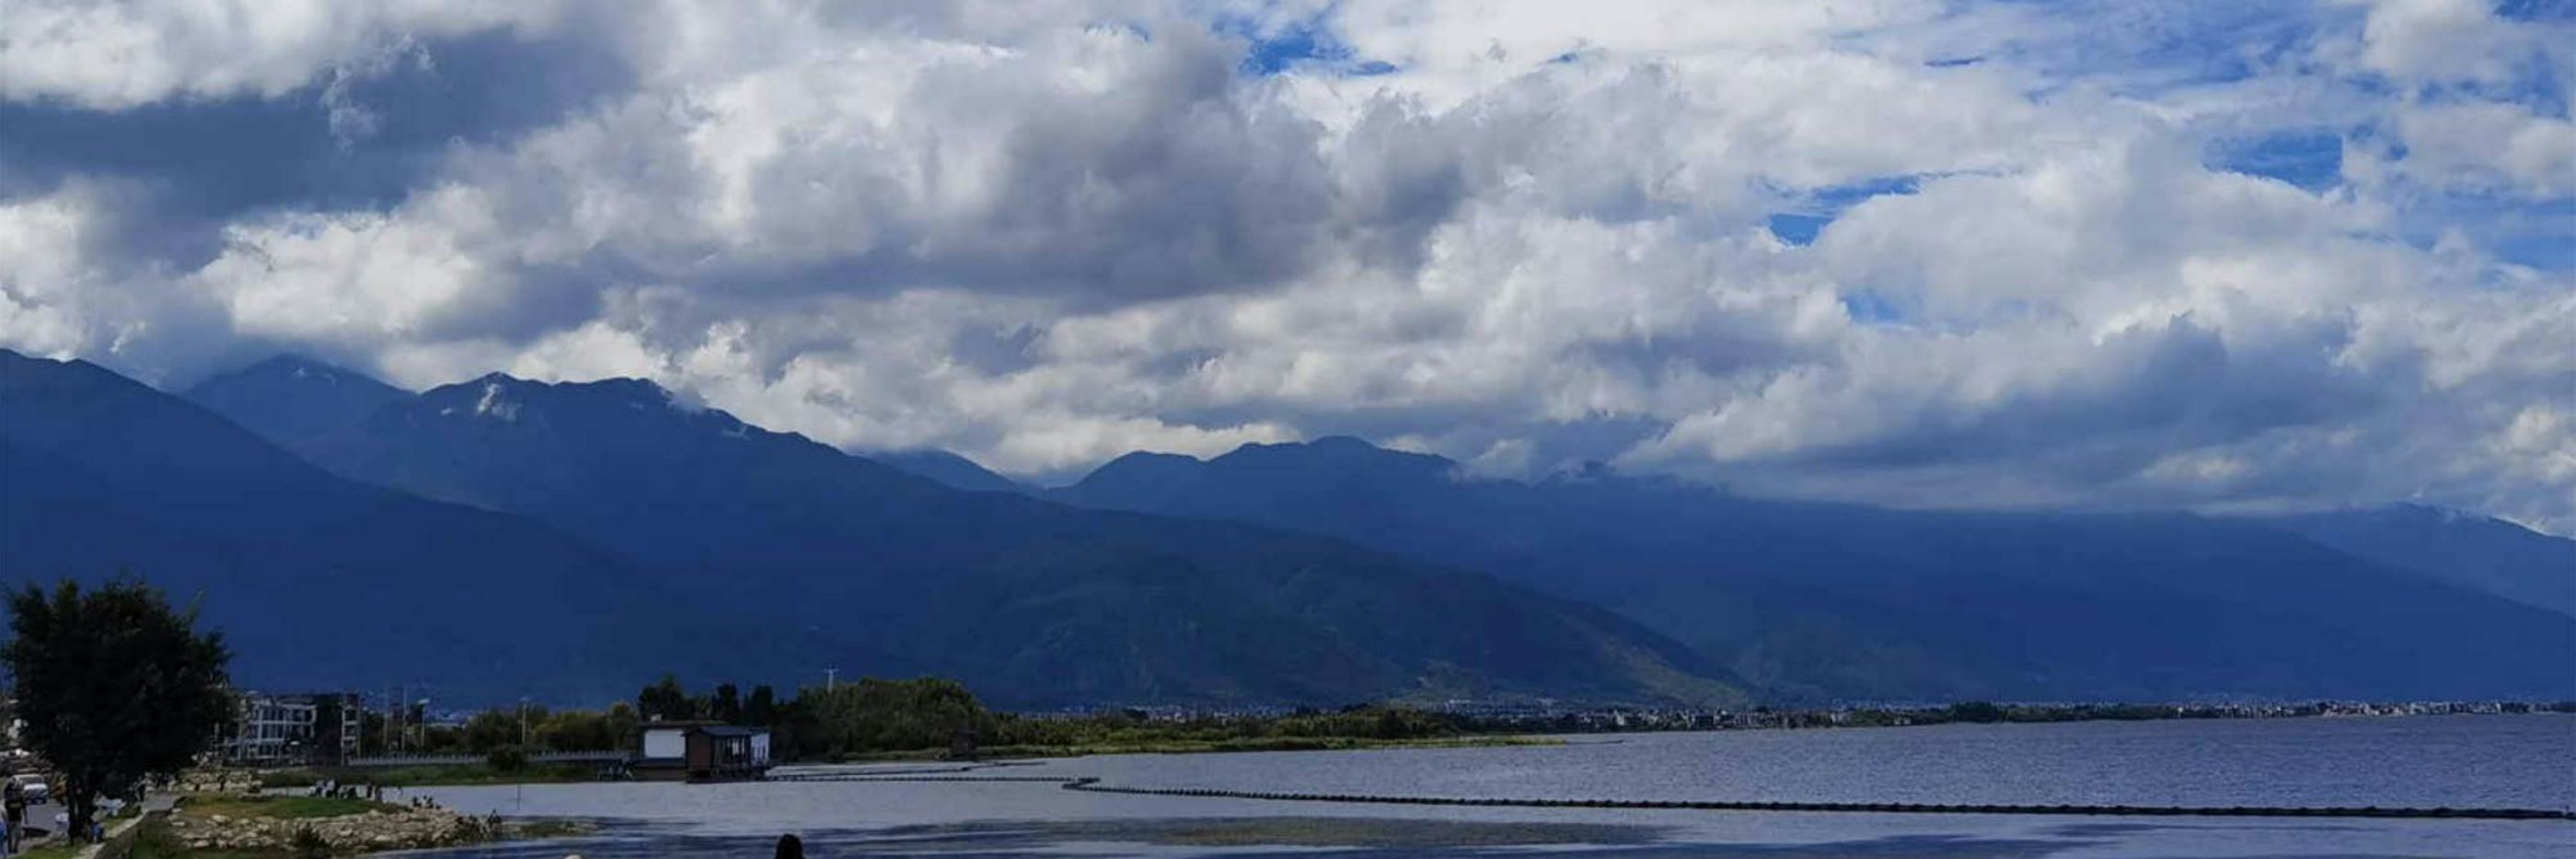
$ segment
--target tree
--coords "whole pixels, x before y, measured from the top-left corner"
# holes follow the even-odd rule
[[[488,710],[472,716],[463,727],[462,738],[466,750],[471,753],[484,754],[504,746],[517,745],[521,732],[521,723],[514,711]]]
[[[615,751],[624,745],[606,713],[578,710],[551,712],[539,722],[535,730],[537,748],[561,751]],[[627,711],[631,725],[631,707]],[[622,701],[617,707],[627,707]]]
[[[749,724],[763,726],[772,726],[777,723],[779,714],[774,690],[770,685],[763,684],[754,686],[749,696],[744,712],[744,720]]]
[[[608,735],[614,739],[610,749],[632,749],[639,740],[639,717],[636,709],[625,702],[615,702],[604,715]]]
[[[514,774],[525,770],[529,760],[527,752],[521,747],[516,745],[500,745],[486,753],[486,764],[495,772],[506,774]]]
[[[67,580],[50,592],[32,584],[8,595],[12,637],[2,652],[15,678],[19,717],[26,721],[24,741],[58,769],[71,833],[89,833],[98,797],[138,800],[138,785],[148,777],[177,773],[211,745],[234,708],[226,688],[229,653],[219,633],[196,633],[196,610],[174,611],[159,591],[139,582],[115,581],[90,592]]]
[[[637,699],[637,708],[645,720],[674,721],[683,721],[697,718],[696,705],[681,686],[674,675],[666,674],[656,683],[641,690]]]
[[[729,724],[741,724],[744,715],[737,687],[729,682],[716,687],[712,700],[706,710],[708,718]]]
[[[794,738],[800,755],[837,758],[848,754],[873,751],[947,748],[962,730],[992,737],[995,720],[963,685],[947,679],[886,680],[866,677],[856,683],[846,683],[827,689],[805,687],[791,707],[799,712]]]

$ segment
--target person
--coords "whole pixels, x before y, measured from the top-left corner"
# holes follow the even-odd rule
[[[777,843],[773,859],[803,859],[803,855],[801,840],[797,835],[791,833],[782,835]]]
[[[8,852],[13,854],[19,852],[23,845],[23,829],[27,806],[22,786],[12,778],[0,792],[0,813],[0,821],[5,821],[7,833],[6,845]]]

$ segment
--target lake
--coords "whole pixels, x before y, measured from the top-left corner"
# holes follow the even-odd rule
[[[716,785],[612,784],[447,788],[423,791],[462,811],[604,820],[594,838],[445,852],[446,856],[766,856],[777,833],[802,833],[813,855],[1224,855],[1294,851],[1383,857],[1439,848],[1447,855],[1788,856],[2576,856],[2576,822],[2254,818],[2145,818],[1501,808],[1291,802],[1085,793],[1029,782],[787,782]],[[823,768],[834,775],[1044,778],[1095,777],[1119,786],[1478,798],[2264,806],[2576,807],[2576,715],[2500,715],[2402,718],[2127,722],[1582,736],[1557,746],[1234,754],[1101,756],[959,771],[937,764]]]

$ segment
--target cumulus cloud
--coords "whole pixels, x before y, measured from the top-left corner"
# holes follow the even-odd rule
[[[1536,474],[1597,460],[1770,494],[1926,505],[2284,509],[2407,500],[2462,506],[2576,532],[2576,260],[2545,252],[2576,186],[2568,26],[2457,0],[2306,4],[1630,3],[1576,10],[1559,3],[594,3],[10,5],[0,28],[0,119],[0,166],[0,345],[87,357],[176,383],[278,347],[315,351],[420,387],[500,370],[549,379],[647,376],[753,421],[857,449],[948,447],[1020,475],[1060,479],[1133,448],[1212,454],[1242,443],[1348,433],[1457,457],[1484,474]],[[214,151],[136,143],[154,129],[251,142]],[[335,172],[253,172],[259,164],[339,164]]]
[[[545,30],[561,21],[561,4],[539,0],[382,0],[360,3],[300,2],[293,0],[139,0],[129,3],[97,3],[78,0],[25,0],[0,8],[0,96],[16,100],[59,100],[90,108],[122,109],[175,99],[206,99],[238,95],[277,96],[300,88],[335,69],[362,68],[406,39],[454,35],[494,29]]]

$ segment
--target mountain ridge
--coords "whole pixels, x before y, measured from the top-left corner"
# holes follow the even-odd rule
[[[489,671],[519,662],[527,649],[594,663],[606,674],[676,660],[679,654],[610,646],[613,614],[647,624],[650,613],[625,598],[633,592],[623,566],[603,552],[516,517],[424,500],[328,474],[217,415],[86,362],[57,362],[0,352],[0,577],[20,583],[135,575],[204,604],[208,621],[225,629],[240,657],[235,676],[252,684],[291,688],[369,685],[388,676],[494,696],[550,689],[609,695],[622,685],[553,664],[524,666],[508,681],[486,683]],[[517,642],[456,637],[438,614],[475,611],[520,637]],[[599,611],[587,615],[529,611],[521,601],[487,599],[486,592],[579,597]]]
[[[2450,693],[2562,694],[2575,684],[2498,653],[2576,641],[2576,627],[2493,598],[2493,589],[2310,537],[2282,522],[2154,513],[2108,514],[1929,512],[1742,498],[1679,481],[1595,469],[1525,482],[1474,477],[1445,457],[1384,449],[1352,436],[1246,446],[1208,459],[1141,452],[1118,457],[1067,488],[956,492],[956,481],[751,425],[639,379],[541,383],[495,373],[412,395],[339,432],[289,441],[304,457],[359,479],[535,519],[648,566],[767,585],[815,580],[823,603],[922,605],[950,622],[936,629],[886,611],[792,620],[816,648],[872,653],[885,664],[939,667],[930,650],[976,654],[965,672],[1022,689],[1058,674],[1092,695],[1159,695],[1197,682],[1220,698],[1280,694],[1214,681],[1255,637],[1295,637],[1315,601],[1386,615],[1371,599],[1439,603],[1443,588],[1478,590],[1486,572],[1559,601],[1540,624],[1561,648],[1613,655],[1625,648],[1705,681],[1704,700],[1737,699],[1738,675],[1795,700],[2151,700],[2297,696],[2436,697]],[[1459,651],[1459,627],[1446,645],[1309,636],[1313,649],[1266,669],[1286,676],[1301,659],[1421,697],[1492,692],[1539,694],[1547,684],[1430,679],[1479,676],[1425,656],[1396,671],[1362,652],[1382,647]],[[1226,652],[1108,677],[1073,655],[1117,647]],[[1157,612],[1230,618],[1229,625],[1275,631],[1213,646],[1138,617]],[[1270,563],[1238,542],[1405,580],[1390,591]],[[1071,643],[1059,652],[996,649],[1018,626]],[[1502,597],[1483,603],[1482,622],[1506,626],[1535,608]],[[2403,631],[2421,627],[2453,640],[2411,645]],[[1135,518],[1086,519],[1050,502],[1068,504]],[[1099,593],[1056,590],[1073,580],[1101,583]],[[1291,681],[1303,696],[1328,688],[1309,677]],[[682,473],[697,462],[730,463],[714,473]],[[1336,583],[1302,592],[1279,582]],[[2202,570],[2276,571],[2229,577]]]
[[[2576,682],[2523,654],[2576,640],[2576,627],[2432,577],[2400,573],[2270,526],[2169,513],[2096,514],[1899,511],[1850,505],[1748,499],[1674,481],[1602,472],[1530,482],[1470,478],[1446,459],[1335,443],[1319,451],[1293,444],[1250,446],[1209,459],[1125,456],[1049,497],[1088,506],[1244,521],[1347,538],[1416,558],[1479,569],[1623,613],[1697,648],[1756,683],[1821,699],[2178,699],[2275,695],[2562,694]],[[2425,612],[2449,633],[2478,641],[2406,645]],[[2162,618],[2189,618],[2183,625],[2227,644],[2196,641]],[[2241,664],[2253,653],[2298,669]],[[2212,567],[2263,573],[2240,578],[2211,573]]]
[[[864,654],[872,672],[956,675],[1003,704],[1039,706],[1100,702],[1337,703],[1381,698],[1542,697],[1647,703],[1743,701],[1739,686],[1691,652],[1618,616],[1472,573],[1408,561],[1340,541],[1232,524],[1077,509],[1009,493],[963,492],[793,434],[764,430],[640,380],[544,383],[490,374],[419,393],[326,436],[295,442],[302,457],[350,479],[530,519],[609,550],[695,608],[794,635],[794,658],[816,665],[831,653]]]
[[[412,394],[364,375],[302,356],[283,353],[201,381],[178,395],[268,438],[310,439],[343,427],[388,404]]]

